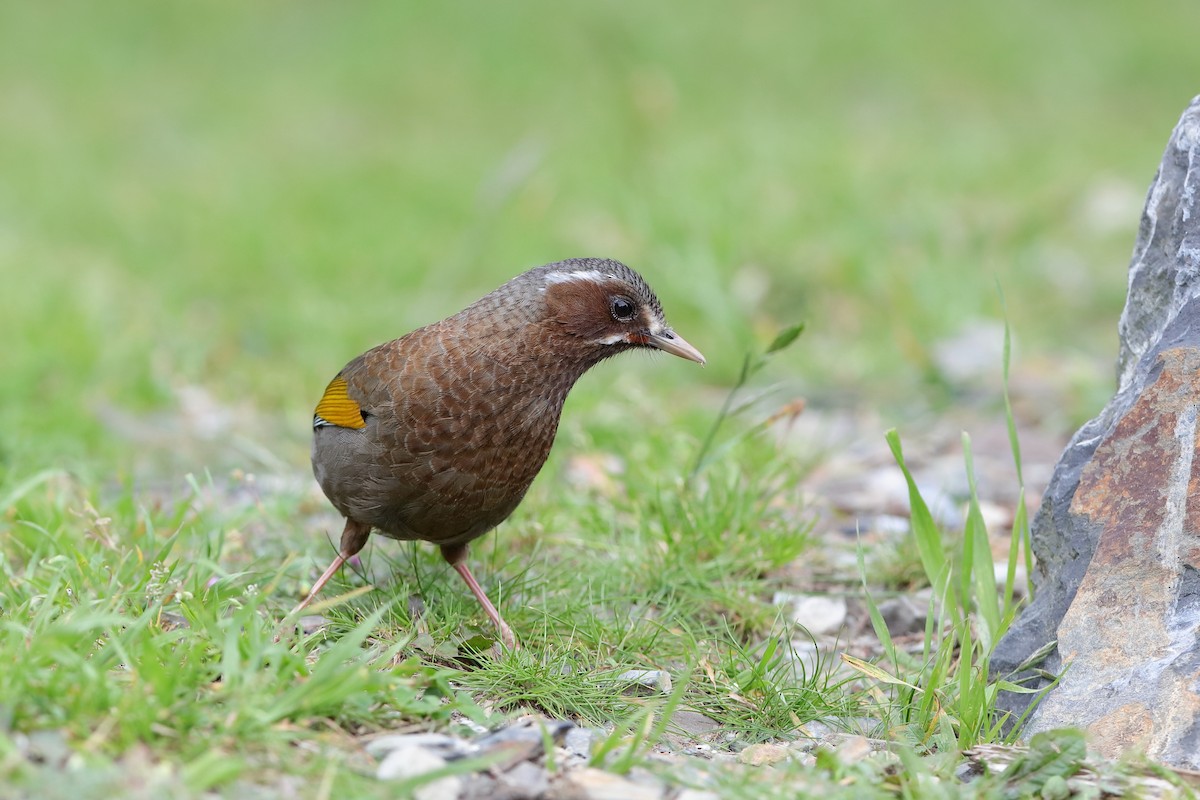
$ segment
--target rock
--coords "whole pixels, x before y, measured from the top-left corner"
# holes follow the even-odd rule
[[[1078,430],[1057,465],[1033,526],[1035,599],[1000,643],[991,663],[995,673],[1005,674],[1057,639],[1043,668],[1055,674],[1071,663],[1060,684],[1039,704],[1025,735],[1067,725],[1084,727],[1097,752],[1112,757],[1135,747],[1152,757],[1183,768],[1200,768],[1200,616],[1200,459],[1196,458],[1200,420],[1200,96],[1186,110],[1173,133],[1146,202],[1130,268],[1129,295],[1119,324],[1118,392],[1098,416]],[[1001,705],[1018,714],[1027,707],[1032,695],[1004,695]]]
[[[470,743],[474,752],[499,759],[494,765],[496,769],[506,770],[521,762],[540,758],[544,753],[546,737],[555,743],[562,742],[568,732],[576,727],[572,722],[534,717],[518,721],[475,739]]]
[[[421,746],[404,746],[391,751],[380,764],[377,770],[377,778],[381,780],[396,780],[417,777],[445,767],[448,763],[446,759]],[[413,790],[412,797],[416,800],[457,800],[463,788],[463,779],[457,776],[447,776],[422,785]]]
[[[847,614],[846,599],[824,595],[800,595],[783,592],[777,592],[772,600],[775,605],[791,605],[791,614],[793,621],[814,636],[836,633],[844,624]]]
[[[884,621],[890,635],[894,638],[924,632],[926,623],[926,612],[927,606],[919,606],[910,597],[898,596],[883,601],[878,604],[878,610]]]
[[[748,746],[738,754],[738,761],[743,764],[751,766],[767,766],[786,760],[789,756],[789,749],[783,745],[768,743],[759,743]]]
[[[18,733],[12,736],[19,754],[32,763],[51,766],[57,769],[65,768],[74,752],[62,730],[41,730],[23,734]],[[8,709],[0,707],[0,713],[5,713]]]
[[[591,758],[591,752],[595,742],[605,734],[589,728],[574,727],[566,733],[562,745],[569,755],[586,760]]]
[[[851,764],[862,760],[872,753],[873,747],[871,741],[865,737],[851,735],[844,738],[835,750],[840,762],[844,764]]]
[[[661,800],[665,793],[665,787],[638,783],[621,776],[588,767],[569,772],[561,783],[555,786],[551,795],[555,797],[586,798],[586,800]]]
[[[669,694],[672,688],[672,680],[670,674],[661,670],[629,670],[617,676],[616,680],[637,687],[642,687]]]
[[[671,724],[684,733],[694,738],[713,732],[720,727],[718,722],[701,713],[687,710],[680,710],[671,715]]]
[[[689,788],[684,788],[675,796],[674,800],[720,800],[719,795],[714,792]]]
[[[533,794],[517,786],[505,783],[487,773],[477,773],[467,777],[464,788],[457,800],[540,800],[543,794]]]
[[[831,725],[820,720],[812,720],[801,725],[797,730],[797,734],[804,738],[797,740],[791,744],[792,748],[806,751],[813,748],[821,740],[834,734],[835,730]]]
[[[549,775],[545,769],[531,762],[521,762],[504,774],[502,781],[506,786],[516,789],[530,797],[536,797],[544,793],[549,787]]]

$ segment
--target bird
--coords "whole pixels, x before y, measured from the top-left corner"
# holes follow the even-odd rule
[[[584,373],[603,360],[628,350],[657,350],[703,365],[706,358],[668,325],[658,298],[640,273],[619,261],[600,258],[572,258],[529,269],[455,314],[376,347],[349,361],[328,384],[314,411],[311,459],[315,480],[345,521],[338,553],[293,614],[308,606],[342,565],[364,547],[372,531],[394,540],[422,540],[439,546],[444,559],[459,573],[510,651],[518,648],[517,639],[475,578],[466,561],[469,543],[495,528],[515,511],[550,453],[567,393]]]

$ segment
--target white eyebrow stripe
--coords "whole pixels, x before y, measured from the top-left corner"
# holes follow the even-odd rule
[[[585,271],[563,272],[554,272],[550,273],[546,276],[545,281],[547,286],[564,283],[584,281],[596,283],[600,283],[609,280],[615,280],[614,276],[607,275],[601,272],[593,270]]]

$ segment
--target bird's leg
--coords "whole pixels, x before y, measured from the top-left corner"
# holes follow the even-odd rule
[[[501,616],[473,575],[466,563],[465,558],[467,551],[467,545],[455,545],[453,546],[442,546],[441,551],[443,556],[455,569],[467,584],[487,615],[494,624],[505,647],[512,651],[518,649],[519,645],[513,632]]]
[[[339,554],[316,582],[307,596],[291,613],[295,615],[309,605],[327,582],[343,565],[350,558],[358,553],[365,546],[371,530],[371,526],[348,518],[341,538]]]

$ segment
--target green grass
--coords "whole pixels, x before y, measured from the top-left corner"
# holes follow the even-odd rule
[[[878,721],[920,756],[910,780],[882,762],[851,765],[824,754],[814,764],[716,774],[723,796],[768,797],[799,784],[831,796],[924,796],[954,784],[957,746],[996,739],[981,664],[1014,607],[1010,590],[989,595],[983,533],[973,517],[966,537],[930,528],[901,548],[864,559],[869,593],[931,579],[949,599],[919,663],[897,656],[869,667],[903,684],[851,679],[830,651],[809,671],[789,651],[798,633],[769,601],[796,563],[821,560],[824,530],[804,500],[803,480],[823,454],[791,452],[760,432],[760,422],[802,394],[813,411],[871,409],[909,438],[915,413],[968,400],[1066,433],[1097,410],[1110,390],[1115,333],[1140,200],[1200,66],[1187,2],[1017,4],[632,4],[199,4],[134,0],[118,7],[71,1],[0,6],[0,364],[0,794],[190,796],[210,788],[233,795],[385,796],[355,736],[405,725],[454,728],[453,718],[535,709],[613,730],[604,765],[627,770],[657,738],[672,704],[709,714],[742,744],[790,737],[807,720]],[[328,590],[330,626],[304,637],[278,624],[329,557],[341,525],[307,476],[308,415],[327,378],[362,349],[456,310],[525,267],[576,254],[618,257],[640,269],[659,293],[672,323],[710,358],[704,371],[673,359],[628,357],[599,366],[571,394],[555,454],[513,520],[472,548],[472,565],[526,646],[496,659],[485,650],[493,632],[454,575],[429,548],[376,541]],[[1038,385],[1054,399],[1032,415],[1003,392],[1001,363],[983,386],[961,384],[935,358],[935,344],[1004,315],[1020,337],[1013,386]],[[679,691],[661,697],[632,694],[611,680],[628,669],[666,669]],[[805,335],[756,369],[775,334],[802,320]],[[998,780],[952,790],[997,797],[1023,786]]]

